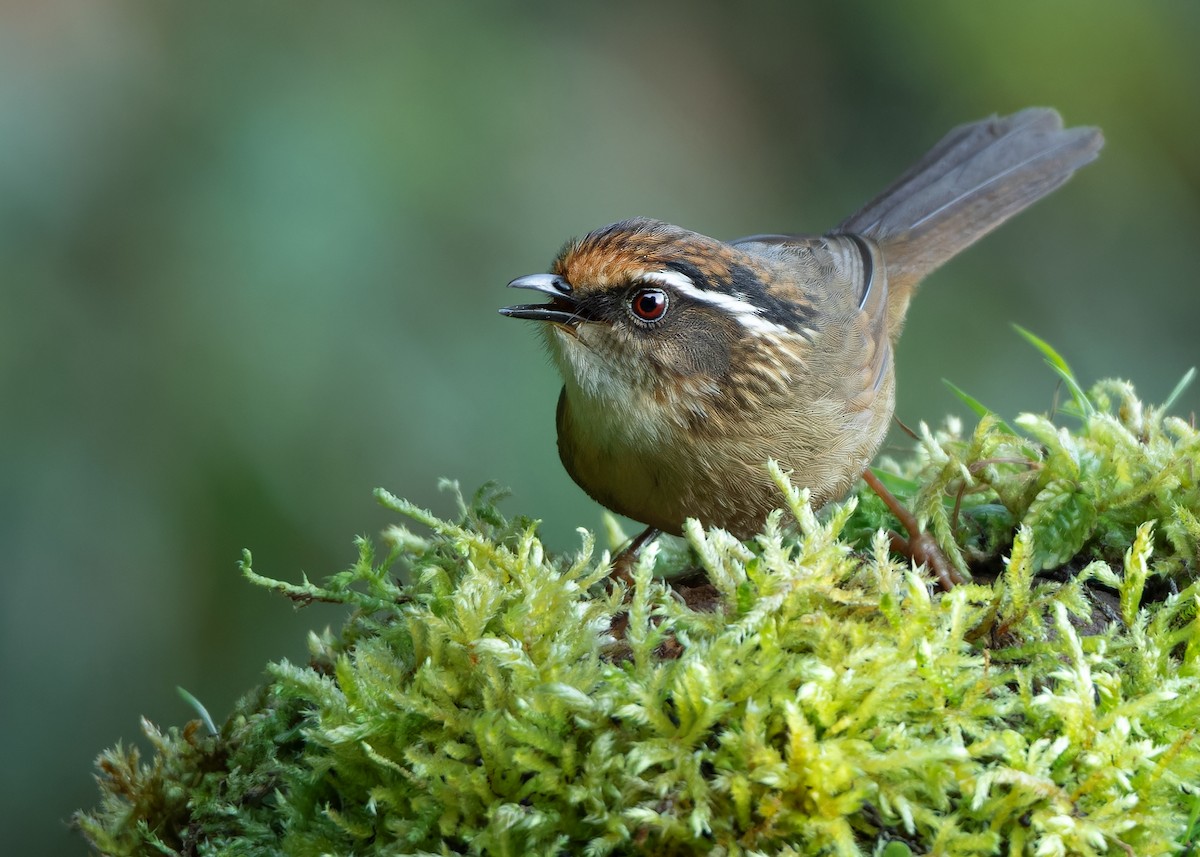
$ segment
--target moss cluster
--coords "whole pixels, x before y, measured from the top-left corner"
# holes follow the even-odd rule
[[[99,759],[103,804],[76,821],[95,850],[108,854],[587,854],[1183,855],[1193,853],[1200,805],[1200,582],[1200,490],[1195,469],[1200,431],[1138,402],[1129,386],[1111,381],[1075,398],[1078,420],[1069,432],[1043,417],[1021,417],[1013,429],[986,412],[973,433],[923,431],[917,457],[892,478],[952,559],[976,580],[942,595],[889,550],[885,507],[867,493],[815,514],[782,473],[775,473],[789,503],[750,543],[691,525],[682,545],[643,552],[630,589],[606,585],[607,552],[597,556],[587,532],[576,557],[548,556],[531,521],[501,518],[487,492],[462,505],[462,519],[448,523],[381,491],[381,501],[410,523],[386,532],[386,558],[362,539],[357,564],[320,585],[278,583],[243,567],[247,578],[295,599],[342,602],[353,611],[340,634],[312,635],[310,664],[273,663],[265,686],[246,697],[214,735],[197,722],[163,733],[146,724],[154,752],[144,763],[134,748],[118,746]],[[702,568],[704,595],[662,579],[662,571]]]

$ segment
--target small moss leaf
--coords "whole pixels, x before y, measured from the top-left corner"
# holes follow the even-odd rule
[[[1012,626],[1021,621],[1027,614],[1032,596],[1031,589],[1035,572],[1034,563],[1034,534],[1030,527],[1024,525],[1019,528],[1006,564],[1004,574],[997,584],[1000,588],[1000,602],[999,617],[1006,626]]]
[[[181,686],[177,686],[176,690],[180,697],[193,708],[211,735],[217,735],[218,731],[216,726],[205,706],[201,703],[199,699]]]
[[[947,379],[943,378],[943,383],[972,411],[981,418],[992,417],[997,420],[997,427],[1002,431],[1008,434],[1015,434],[1012,428],[985,405],[965,391]]]
[[[1146,522],[1139,526],[1134,543],[1125,553],[1123,578],[1119,589],[1121,614],[1123,620],[1128,627],[1133,627],[1140,607],[1145,585],[1150,573],[1149,560],[1154,548],[1153,541],[1154,522]]]
[[[1160,408],[1165,412],[1169,411],[1174,404],[1178,399],[1194,381],[1197,371],[1195,367],[1191,367],[1178,382]]]
[[[1092,534],[1098,516],[1094,501],[1070,480],[1054,480],[1038,493],[1022,521],[1022,526],[1030,528],[1034,535],[1034,571],[1061,566],[1077,554],[1085,542]]]
[[[1018,325],[1012,325],[1016,331],[1042,353],[1048,365],[1066,384],[1081,415],[1089,418],[1094,412],[1094,407],[1076,380],[1072,371],[1063,357],[1049,344],[1028,330]]]

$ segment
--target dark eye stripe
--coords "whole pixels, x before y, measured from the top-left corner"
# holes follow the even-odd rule
[[[728,276],[715,281],[705,273],[701,267],[686,260],[669,260],[664,266],[685,276],[699,289],[723,294],[732,295],[754,307],[756,315],[766,322],[786,328],[794,333],[802,335],[805,328],[811,326],[813,319],[812,307],[808,303],[789,299],[771,293],[752,269],[740,264],[730,264]]]

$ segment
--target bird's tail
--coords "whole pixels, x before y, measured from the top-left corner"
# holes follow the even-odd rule
[[[993,117],[955,128],[882,193],[841,224],[836,231],[863,234],[880,243],[888,273],[889,289],[899,305],[893,314],[893,336],[912,292],[924,276],[1020,211],[1063,184],[1076,169],[1095,159],[1104,141],[1098,128],[1082,127],[1063,129],[1061,116],[1051,108],[1029,108],[1005,118]]]

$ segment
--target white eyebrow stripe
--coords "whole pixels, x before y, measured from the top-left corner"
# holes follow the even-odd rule
[[[746,329],[759,334],[786,334],[791,333],[787,327],[762,318],[760,309],[750,302],[727,293],[697,288],[690,278],[677,271],[651,271],[640,274],[636,279],[642,281],[668,286],[691,299],[717,308],[727,313]]]
[[[685,275],[676,271],[666,270],[668,271],[647,271],[641,273],[634,279],[669,286],[683,292],[700,292],[695,286],[693,281]]]

